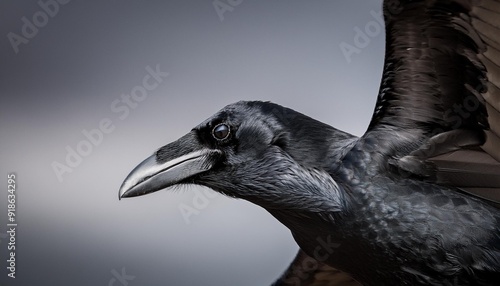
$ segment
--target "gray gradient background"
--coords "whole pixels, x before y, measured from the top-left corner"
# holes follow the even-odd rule
[[[363,29],[373,18],[369,11],[380,11],[381,1],[244,1],[220,20],[211,1],[73,1],[60,7],[59,11],[28,43],[20,45],[18,55],[13,50],[6,36],[8,32],[21,33],[22,17],[30,18],[41,9],[35,1],[1,0],[0,5],[0,159],[0,234],[5,234],[7,221],[7,173],[17,172],[17,276],[15,280],[6,277],[7,244],[4,237],[0,236],[0,285],[124,285],[118,282],[110,284],[113,269],[119,272],[124,266],[127,274],[135,276],[127,285],[268,285],[284,270],[298,249],[288,230],[262,209],[243,201],[217,196],[187,224],[179,211],[180,204],[193,205],[196,187],[162,191],[143,197],[118,201],[117,194],[120,184],[132,168],[158,148],[176,139],[227,104],[240,100],[269,100],[289,107],[356,135],[363,134],[371,116],[382,69],[384,34],[380,32],[349,64],[339,47],[342,42],[353,44],[355,26]],[[84,138],[81,131],[97,128],[102,118],[110,118],[115,128],[71,173],[63,175],[63,182],[59,182],[51,166],[54,161],[64,163],[67,145],[73,148]],[[145,67],[158,65],[171,75],[162,83],[122,121],[110,108],[111,103],[140,83],[146,74]]]

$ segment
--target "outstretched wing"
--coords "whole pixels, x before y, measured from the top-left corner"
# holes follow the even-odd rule
[[[373,117],[368,129],[363,138],[377,143],[378,152],[387,158],[388,167],[397,168],[398,172],[459,187],[500,203],[500,0],[385,0],[384,5],[384,15],[386,23],[386,51],[383,76]]]

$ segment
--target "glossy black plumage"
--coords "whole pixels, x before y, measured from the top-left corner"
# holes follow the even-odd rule
[[[500,51],[500,2],[494,0],[472,1],[388,1],[384,3],[387,37],[386,56],[383,77],[373,117],[366,133],[358,138],[294,111],[269,102],[240,102],[229,105],[176,141],[161,148],[132,171],[120,188],[120,197],[131,197],[153,192],[177,184],[200,184],[232,197],[245,199],[263,207],[290,229],[301,250],[291,267],[274,285],[356,285],[356,281],[350,280],[336,269],[347,272],[362,285],[500,285],[500,211],[494,204],[500,202]]]

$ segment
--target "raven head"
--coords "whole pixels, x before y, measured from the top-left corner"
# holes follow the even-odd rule
[[[332,211],[340,207],[342,201],[338,186],[328,172],[335,160],[332,150],[336,143],[345,146],[345,140],[352,140],[353,136],[339,131],[331,127],[292,110],[269,102],[246,102],[242,101],[227,106],[176,141],[162,147],[136,167],[123,182],[119,192],[119,198],[139,196],[157,191],[164,188],[180,184],[195,184],[202,185],[229,196],[246,199],[267,209],[307,210],[315,212]]]

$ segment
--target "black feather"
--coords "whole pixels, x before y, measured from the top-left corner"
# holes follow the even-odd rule
[[[136,196],[177,184],[200,184],[232,197],[245,199],[263,207],[290,229],[301,250],[293,265],[275,285],[330,285],[328,279],[337,280],[340,269],[364,285],[500,285],[500,209],[493,206],[500,201],[500,0],[385,0],[384,7],[387,40],[383,76],[373,117],[366,133],[360,139],[287,108],[268,102],[240,102],[227,106],[177,141],[160,148],[155,154],[155,165],[149,158],[132,172],[120,196]],[[225,124],[224,138],[214,138],[214,127]],[[316,266],[307,269],[295,269],[306,262]],[[355,285],[357,281],[340,278],[340,281]]]

